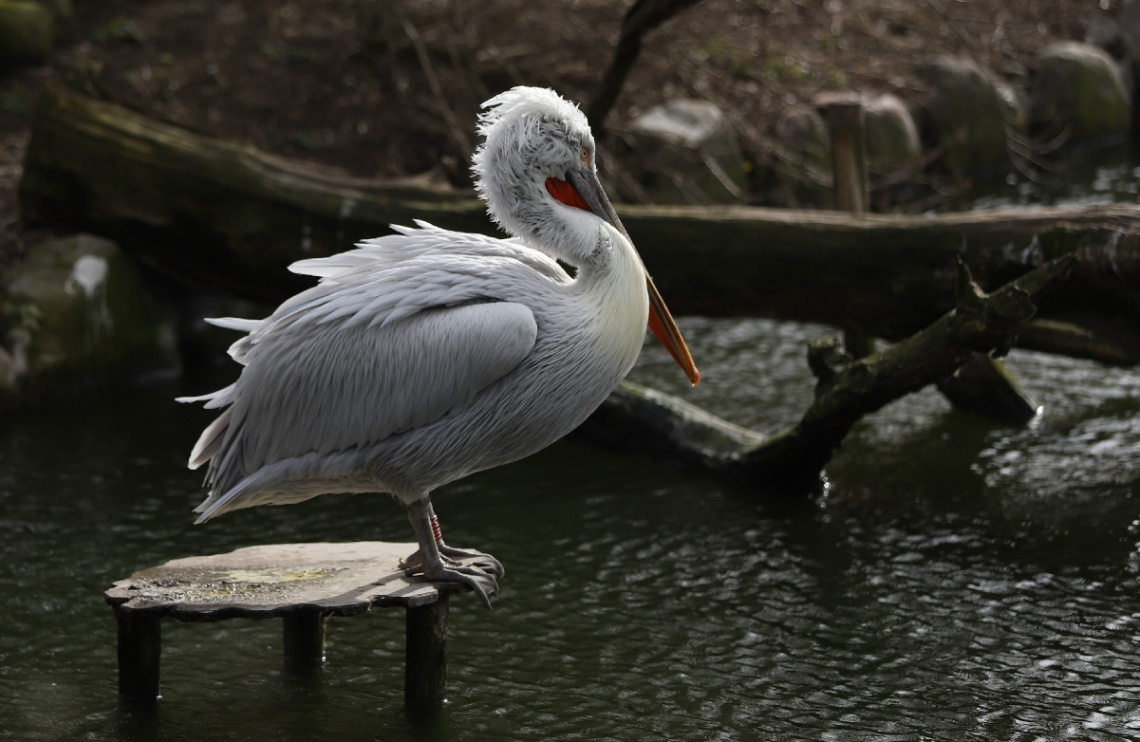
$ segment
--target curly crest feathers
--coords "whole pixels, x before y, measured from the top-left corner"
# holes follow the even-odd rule
[[[508,233],[521,237],[533,246],[556,246],[563,241],[551,231],[553,201],[545,190],[546,178],[564,178],[567,166],[579,163],[581,148],[587,147],[592,155],[595,146],[586,117],[576,106],[550,89],[519,86],[502,93],[485,102],[479,118],[478,132],[484,140],[473,157],[472,168],[477,192],[487,203],[488,212],[494,221]]]

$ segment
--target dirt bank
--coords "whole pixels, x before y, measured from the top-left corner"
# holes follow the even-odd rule
[[[129,0],[103,4],[77,0],[77,17],[63,27],[59,49],[49,65],[0,75],[0,265],[15,260],[35,232],[19,221],[15,192],[36,94],[44,80],[80,66],[93,69],[102,92],[140,110],[205,133],[251,142],[265,149],[341,167],[361,176],[388,177],[427,172],[463,185],[478,103],[493,93],[516,83],[548,85],[581,102],[589,98],[610,55],[627,2],[495,0],[477,3],[449,0],[253,0],[223,4],[200,0]],[[1091,25],[1113,15],[1120,1],[1040,0],[1012,3],[1001,0],[706,0],[651,34],[609,121],[616,130],[646,108],[674,96],[698,96],[720,103],[731,115],[751,156],[762,159],[776,147],[775,126],[783,113],[826,90],[852,89],[913,99],[922,92],[913,70],[921,63],[943,52],[969,56],[1010,80],[1022,80],[1036,52],[1053,39],[1085,39]],[[623,177],[620,148],[603,165],[612,179]]]

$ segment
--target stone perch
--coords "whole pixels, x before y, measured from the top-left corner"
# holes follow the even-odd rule
[[[178,559],[133,574],[130,578],[116,582],[105,594],[118,623],[119,692],[124,701],[148,703],[158,699],[161,646],[160,619],[169,616],[185,622],[208,622],[236,618],[264,619],[281,617],[284,624],[284,651],[286,666],[295,671],[323,664],[326,623],[330,617],[358,615],[376,607],[402,607],[406,609],[405,704],[412,711],[434,710],[442,706],[446,689],[446,642],[450,588],[405,575],[398,562],[416,549],[415,543],[358,542],[265,545],[238,549],[229,553]]]

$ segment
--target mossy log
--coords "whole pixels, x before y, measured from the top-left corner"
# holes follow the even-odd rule
[[[1064,253],[1078,256],[1070,281],[1039,308],[1042,322],[1023,335],[1021,345],[1119,363],[1140,362],[1140,206],[977,212],[939,216],[861,215],[738,207],[619,206],[618,211],[675,314],[746,315],[824,323],[896,342],[926,326],[952,308],[958,259],[968,264],[984,290],[999,286]],[[417,218],[448,228],[495,233],[474,194],[409,182],[377,182],[290,160],[243,145],[198,135],[60,84],[48,85],[38,103],[20,191],[26,219],[64,224],[112,236],[142,262],[187,283],[265,301],[277,301],[310,283],[284,270],[293,260],[330,254]]]
[[[987,296],[973,280],[964,264],[959,266],[957,307],[914,335],[872,355],[856,359],[845,353],[838,339],[816,342],[809,351],[809,364],[818,381],[813,402],[796,425],[770,436],[734,425],[671,396],[626,382],[573,435],[578,441],[685,465],[754,484],[791,489],[798,493],[819,484],[819,476],[830,457],[858,419],[903,396],[943,379],[977,353],[1005,354],[1021,326],[1035,314],[1037,302],[1047,290],[1054,291],[1070,277],[1079,260],[1073,255],[1058,257]]]

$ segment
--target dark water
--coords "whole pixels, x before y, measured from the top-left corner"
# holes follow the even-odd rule
[[[1003,181],[985,183],[945,202],[940,210],[959,211],[1015,207],[1020,209],[1053,206],[1077,207],[1118,203],[1135,204],[1140,198],[1140,148],[1134,144],[1125,143],[1116,146],[1069,154],[1063,158],[1039,158],[1043,166],[1024,165],[1021,169],[1007,175]]]
[[[467,595],[452,601],[449,706],[434,721],[409,720],[402,711],[402,614],[386,610],[330,623],[327,667],[320,682],[301,682],[281,674],[280,623],[234,621],[196,626],[164,621],[163,699],[153,716],[120,711],[116,698],[115,626],[101,593],[114,580],[167,559],[271,542],[412,538],[405,516],[391,500],[377,496],[327,497],[298,506],[243,511],[194,528],[189,511],[200,497],[200,475],[182,468],[186,454],[207,415],[169,401],[177,393],[204,391],[171,381],[0,421],[0,739],[31,740],[972,740],[1140,740],[1140,372],[1019,352],[1009,362],[1045,411],[1028,430],[1010,430],[952,410],[935,392],[913,395],[861,423],[832,464],[822,498],[777,506],[762,494],[683,471],[562,443],[527,461],[450,486],[435,499],[451,543],[485,548],[506,563],[504,593],[489,613]],[[706,378],[691,394],[663,352],[649,346],[634,378],[679,392],[736,422],[771,431],[794,420],[811,395],[803,343],[827,331],[783,322],[689,320],[682,323]]]

